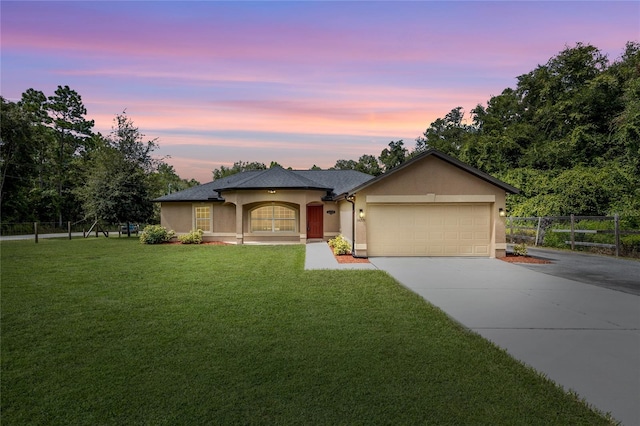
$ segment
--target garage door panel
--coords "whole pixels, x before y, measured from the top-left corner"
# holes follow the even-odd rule
[[[474,205],[470,204],[428,205],[396,205],[370,204],[368,208],[367,239],[368,252],[370,256],[488,256],[490,245],[490,209],[489,204]]]

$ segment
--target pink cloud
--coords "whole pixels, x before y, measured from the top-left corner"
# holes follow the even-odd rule
[[[266,157],[300,168],[332,165],[337,158],[356,158],[364,153],[377,154],[392,139],[404,139],[408,146],[433,121],[459,105],[467,111],[508,87],[515,87],[516,77],[545,62],[566,46],[581,41],[594,44],[614,58],[622,51],[625,42],[638,37],[639,2],[271,2],[267,3],[216,2],[112,2],[2,2],[2,95],[15,100],[30,86],[51,94],[58,84],[68,84],[81,94],[98,131],[108,135],[114,115],[124,109],[150,140],[158,136],[162,151],[172,152],[172,163],[201,174],[209,162],[228,165],[238,160],[269,161]]]

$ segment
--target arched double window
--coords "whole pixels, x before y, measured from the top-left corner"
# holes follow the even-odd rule
[[[250,228],[251,232],[297,232],[297,214],[296,210],[290,207],[282,205],[273,204],[266,206],[258,207],[250,212]]]

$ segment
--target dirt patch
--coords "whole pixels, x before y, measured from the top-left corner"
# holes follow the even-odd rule
[[[533,257],[529,256],[519,256],[512,254],[507,254],[507,256],[499,258],[501,260],[510,263],[517,263],[540,264],[549,264],[553,262],[547,260]]]

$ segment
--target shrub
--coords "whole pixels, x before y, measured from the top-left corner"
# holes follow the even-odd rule
[[[630,235],[621,237],[621,253],[626,256],[631,257],[640,257],[640,235]]]
[[[143,244],[158,244],[162,243],[167,242],[175,235],[175,231],[168,231],[166,228],[159,225],[147,225],[143,230],[140,236],[140,242]]]
[[[526,244],[522,243],[520,244],[518,244],[514,245],[513,249],[513,253],[517,256],[526,256],[527,254],[527,249]]]
[[[332,248],[335,255],[342,255],[351,253],[351,244],[341,235],[339,235],[329,241],[328,244]]]
[[[197,230],[193,230],[186,234],[178,236],[178,240],[183,244],[201,244],[202,242],[203,231],[199,229]]]

